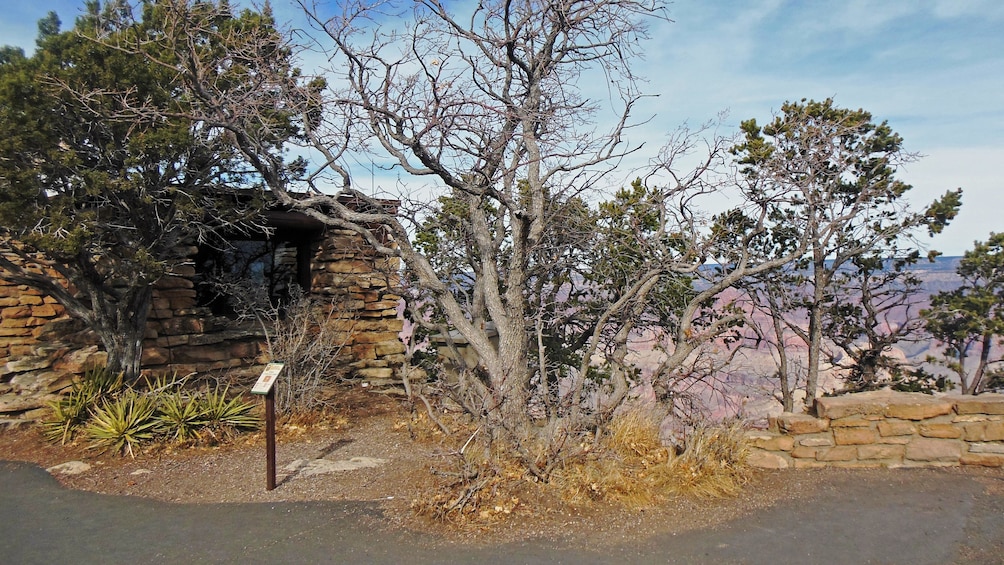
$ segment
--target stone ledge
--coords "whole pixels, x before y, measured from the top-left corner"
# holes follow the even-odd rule
[[[964,396],[954,397],[955,410],[957,414],[981,414],[1004,415],[1004,394],[984,394],[976,396]]]
[[[816,398],[816,413],[821,418],[834,419],[857,415],[864,416],[879,416],[907,420],[921,420],[952,413],[953,403],[948,400],[919,393],[908,393],[884,390],[833,397]]]

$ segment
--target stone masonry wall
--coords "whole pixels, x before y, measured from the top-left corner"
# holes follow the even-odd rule
[[[69,316],[56,300],[33,289],[4,280],[0,270],[0,419],[32,419],[44,416],[46,402],[66,390],[87,367],[104,364],[105,356],[95,335]],[[378,384],[392,380],[395,367],[403,360],[404,347],[398,336],[403,324],[396,313],[400,296],[394,293],[398,261],[379,258],[352,232],[328,231],[318,244],[311,265],[311,295],[337,305],[333,322],[344,333],[349,358],[345,361],[353,375]],[[219,371],[254,374],[269,360],[261,332],[255,325],[239,325],[226,318],[213,316],[208,308],[198,307],[195,285],[195,260],[180,263],[156,284],[147,329],[142,362],[145,372],[186,374]],[[194,257],[196,250],[193,246],[188,256]]]
[[[816,399],[816,416],[786,413],[771,419],[769,430],[750,432],[748,436],[754,449],[749,460],[752,465],[763,468],[874,467],[920,467],[969,465],[973,466],[1004,467],[1004,394],[988,394],[973,396],[937,396],[884,390]]]

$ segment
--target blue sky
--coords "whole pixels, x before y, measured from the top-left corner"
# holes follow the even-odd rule
[[[632,142],[645,142],[650,155],[680,123],[700,124],[727,109],[726,126],[735,127],[743,119],[754,117],[763,124],[787,100],[834,97],[839,106],[866,109],[904,136],[906,148],[924,156],[901,172],[901,178],[915,186],[909,198],[919,207],[949,189],[961,187],[965,190],[962,214],[931,246],[953,256],[995,231],[1004,231],[1001,167],[1004,163],[1004,3],[997,0],[715,0],[677,0],[669,6],[673,23],[657,24],[643,50],[648,54],[636,69],[649,80],[645,91],[659,95],[637,109],[638,118],[654,118],[633,134]],[[83,0],[7,0],[0,15],[0,43],[33,48],[37,20],[55,9],[68,29],[83,5]],[[286,0],[272,0],[277,17],[295,27],[306,25]]]

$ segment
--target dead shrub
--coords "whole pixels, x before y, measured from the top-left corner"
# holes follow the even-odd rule
[[[427,441],[436,438],[456,446],[441,453],[442,463],[432,470],[439,480],[434,492],[412,502],[412,508],[417,514],[458,527],[487,527],[538,510],[535,506],[543,501],[557,501],[576,507],[610,503],[633,509],[651,507],[674,496],[722,497],[737,494],[749,476],[745,461],[748,450],[742,421],[695,426],[686,438],[683,450],[678,455],[661,441],[660,426],[663,414],[655,410],[638,409],[617,415],[594,444],[581,444],[576,457],[568,459],[544,481],[530,474],[513,449],[498,442],[490,446],[482,441],[482,434],[470,420],[453,419],[449,426],[456,432],[447,438],[421,413],[414,414],[412,422],[399,422]]]
[[[696,426],[688,436],[682,453],[676,455],[662,443],[659,431],[660,413],[636,409],[615,417],[595,454],[566,466],[554,477],[564,499],[570,504],[580,505],[598,501],[612,501],[633,509],[651,506],[673,495],[726,496],[737,494],[749,475],[745,461],[748,451],[742,422]]]
[[[492,447],[475,440],[477,432],[458,450],[442,454],[444,465],[431,471],[441,480],[435,492],[428,496],[413,500],[411,507],[416,514],[460,527],[477,526],[486,526],[509,519],[523,509],[523,501],[529,482],[524,465],[517,459],[511,456],[512,451],[496,446]]]
[[[671,462],[672,475],[668,485],[674,493],[710,497],[732,496],[738,493],[749,478],[750,470],[746,463],[749,452],[749,446],[745,436],[745,427],[740,419],[725,423],[711,424],[701,424],[693,428],[686,438],[684,451]]]

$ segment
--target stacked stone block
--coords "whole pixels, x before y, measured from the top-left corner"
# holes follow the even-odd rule
[[[918,393],[904,393],[892,391],[876,391],[815,400],[816,416],[786,413],[771,419],[769,430],[749,432],[752,449],[750,464],[765,468],[872,467],[920,467],[969,465],[995,467],[1004,467],[1004,395],[990,394],[975,396],[931,396]]]

